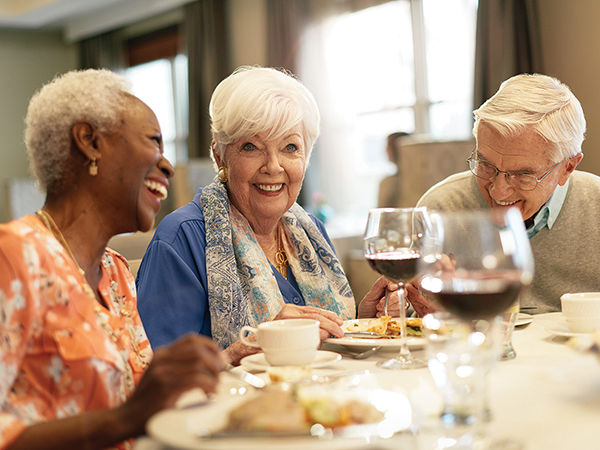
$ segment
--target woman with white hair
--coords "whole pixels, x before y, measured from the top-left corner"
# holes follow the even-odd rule
[[[218,175],[211,184],[199,190],[192,202],[166,217],[159,226],[138,270],[139,310],[153,347],[163,345],[190,331],[213,337],[225,350],[233,363],[256,350],[238,342],[238,331],[245,325],[254,325],[267,320],[301,317],[320,320],[321,338],[344,335],[340,327],[343,320],[355,318],[355,302],[347,280],[322,223],[296,204],[314,143],[318,136],[320,116],[315,100],[308,90],[292,76],[271,68],[241,67],[220,83],[214,91],[210,104],[213,138],[211,148]],[[382,308],[382,298],[388,284],[381,278],[359,306],[359,317],[374,317]],[[396,302],[390,312],[399,312]]]
[[[32,168],[47,197],[43,208],[31,215],[0,225],[0,429],[0,448],[22,449],[98,449],[110,447],[132,448],[131,439],[144,433],[146,421],[156,412],[173,404],[181,392],[194,387],[214,391],[222,365],[218,347],[208,339],[192,334],[153,354],[137,312],[134,281],[124,257],[106,247],[108,240],[116,234],[151,229],[162,200],[166,198],[172,167],[164,157],[160,127],[152,110],[129,92],[126,79],[104,70],[72,71],[54,79],[32,97],[27,111],[25,138]]]

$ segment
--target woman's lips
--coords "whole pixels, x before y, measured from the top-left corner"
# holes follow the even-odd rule
[[[160,200],[165,200],[168,196],[168,191],[167,186],[161,183],[154,180],[149,179],[145,179],[144,184],[149,190],[152,194],[156,196]]]
[[[255,185],[259,190],[270,193],[274,193],[279,192],[283,187],[283,183],[278,183],[280,184],[255,184]]]

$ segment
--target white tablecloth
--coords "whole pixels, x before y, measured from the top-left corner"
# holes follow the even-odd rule
[[[510,437],[520,443],[524,449],[579,449],[600,448],[600,438],[597,430],[600,417],[600,363],[594,356],[578,352],[566,345],[566,338],[551,336],[535,318],[533,323],[523,328],[516,328],[513,337],[513,344],[517,353],[517,359],[497,363],[490,376],[490,406],[493,418],[488,428],[491,435],[500,438]],[[381,353],[364,360],[344,358],[328,370],[332,372],[367,369],[376,374],[378,382],[385,388],[404,391],[411,400],[416,428],[422,427],[422,432],[409,440],[402,438],[402,448],[429,448],[429,442],[423,424],[431,421],[442,405],[427,369],[392,371],[380,369],[375,366],[376,361],[389,357],[390,353]],[[141,438],[136,445],[136,450],[163,450],[164,446],[150,438]],[[377,444],[371,448],[397,448],[394,441]]]

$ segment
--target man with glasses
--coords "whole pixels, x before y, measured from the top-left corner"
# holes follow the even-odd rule
[[[521,296],[521,305],[536,306],[535,313],[560,311],[560,295],[567,292],[600,291],[600,177],[575,169],[584,157],[581,148],[586,127],[583,111],[579,102],[566,85],[551,77],[537,74],[533,75],[518,75],[503,82],[498,92],[474,112],[475,120],[473,131],[477,146],[467,161],[470,171],[454,174],[431,188],[419,200],[418,205],[444,211],[516,207],[521,211],[533,250],[536,266],[534,280],[530,290]],[[417,311],[427,310],[426,305],[418,305],[423,299],[415,298],[413,303]]]

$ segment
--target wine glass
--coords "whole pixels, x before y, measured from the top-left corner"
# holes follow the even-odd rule
[[[364,239],[364,256],[372,268],[387,279],[399,285],[398,293],[400,300],[400,353],[394,358],[379,362],[378,366],[388,369],[409,369],[425,367],[426,362],[413,356],[409,351],[406,335],[406,307],[405,284],[415,278],[418,274],[418,265],[423,237],[427,234],[429,227],[429,222],[425,208],[377,208],[369,211],[368,219]],[[383,315],[388,315],[387,309],[390,292],[386,291]]]
[[[508,310],[515,302],[523,286],[530,284],[533,276],[533,256],[520,211],[515,208],[501,208],[484,211],[451,213],[430,213],[430,219],[435,225],[437,232],[433,237],[425,237],[421,250],[420,285],[445,311],[426,316],[422,322],[427,339],[428,366],[435,383],[441,391],[444,404],[440,419],[447,433],[440,448],[460,448],[466,442],[477,442],[481,448],[494,448],[493,443],[487,442],[483,429],[490,416],[487,398],[487,376],[501,352],[502,338],[498,315]]]

